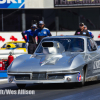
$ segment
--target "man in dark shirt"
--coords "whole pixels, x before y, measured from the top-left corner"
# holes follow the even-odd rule
[[[86,30],[84,30],[84,23],[80,23],[79,25],[79,29],[75,32],[75,36],[76,35],[89,36],[90,38],[90,35],[88,31]]]
[[[26,42],[27,44],[28,42],[28,54],[33,54],[36,48],[35,38],[34,40],[33,37],[32,37],[34,33],[35,29],[36,31],[37,26],[38,25],[34,24],[30,27],[32,28],[28,30],[22,32],[22,35],[24,39]],[[27,35],[27,39],[26,40],[25,35]]]

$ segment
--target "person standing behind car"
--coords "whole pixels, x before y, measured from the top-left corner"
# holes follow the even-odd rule
[[[24,31],[20,34],[22,34],[22,36],[26,42],[27,44],[28,42],[28,54],[33,54],[36,48],[36,46],[35,39],[33,39],[33,35],[35,30],[37,29],[37,25],[35,24],[34,23],[31,27],[31,29]],[[25,35],[27,35],[27,39],[26,40]]]
[[[75,36],[76,35],[89,36],[90,38],[90,35],[88,31],[86,30],[84,30],[84,23],[80,23],[79,25],[79,29],[75,32]]]
[[[45,37],[50,36],[52,36],[49,29],[44,27],[45,25],[43,21],[39,21],[39,28],[34,32],[33,37],[34,39],[37,35],[38,39],[38,44],[39,44],[41,40]]]
[[[86,29],[89,33],[91,38],[94,38],[94,36],[90,30],[87,30],[87,28],[86,24],[85,26],[84,24],[84,29],[85,31]]]

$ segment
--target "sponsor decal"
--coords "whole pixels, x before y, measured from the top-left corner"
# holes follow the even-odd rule
[[[100,72],[100,60],[96,61],[95,61],[93,65],[93,73],[97,73]]]
[[[25,0],[0,0],[0,8],[9,8],[7,9],[12,8],[25,8]]]
[[[44,31],[44,34],[46,34],[46,31]]]
[[[12,37],[11,35],[10,40],[14,41],[17,41],[18,39],[13,36]]]
[[[81,81],[81,75],[82,74],[78,73],[77,80],[80,81]]]
[[[100,60],[96,61],[95,61],[93,65],[93,69],[100,69]]]
[[[77,32],[77,34],[80,34],[80,32]]]
[[[60,46],[58,42],[57,44],[57,48],[60,48]]]
[[[99,33],[98,38],[100,38],[100,34]]]
[[[1,35],[0,37],[0,41],[4,42],[5,41],[5,37],[4,39]]]
[[[83,32],[83,34],[86,34],[86,32]]]

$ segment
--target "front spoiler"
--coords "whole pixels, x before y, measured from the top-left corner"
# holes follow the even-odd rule
[[[30,80],[32,79],[28,80],[16,80],[14,76],[10,75],[8,75],[8,83],[12,83],[21,84],[28,84],[41,83],[69,83],[78,82],[82,82],[83,78],[82,76],[80,81],[77,79],[78,75],[78,73],[73,73],[75,74],[66,74],[63,79],[59,79],[45,80]],[[12,81],[9,80],[12,78]],[[70,78],[70,80],[67,79]]]

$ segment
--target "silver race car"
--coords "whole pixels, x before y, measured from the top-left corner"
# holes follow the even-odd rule
[[[90,81],[99,80],[100,78],[100,47],[98,47],[94,40],[91,39],[91,38],[84,36],[55,36],[53,37],[48,37],[44,38],[38,46],[34,54],[33,55],[25,54],[18,57],[14,60],[8,68],[7,72],[8,74],[8,82],[11,83],[16,83],[19,88],[25,87],[26,84],[35,83],[65,83],[78,82],[78,83],[81,87],[86,81]]]

